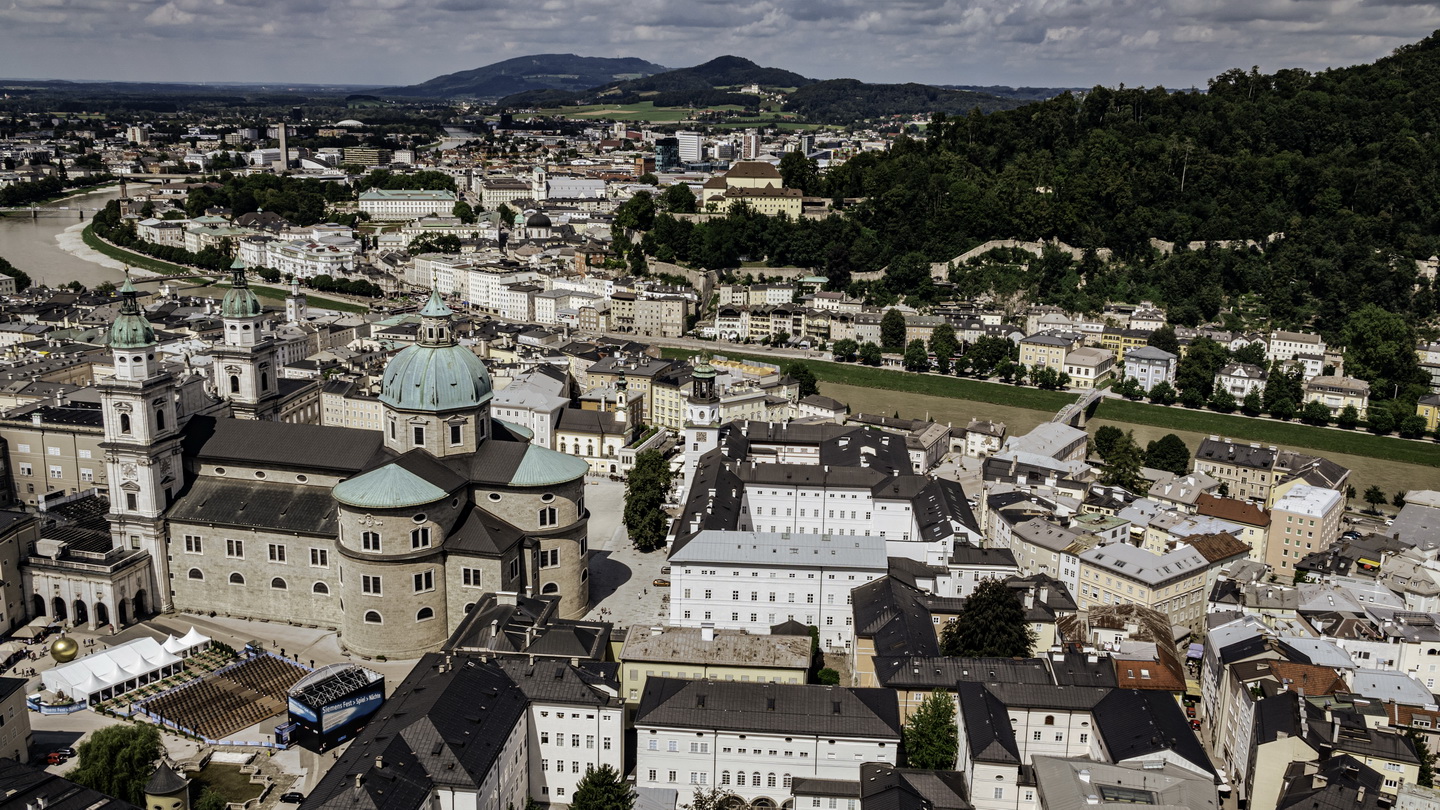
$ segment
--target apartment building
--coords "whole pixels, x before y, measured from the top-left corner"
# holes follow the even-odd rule
[[[1330,489],[1300,484],[1292,487],[1283,495],[1276,499],[1270,511],[1270,525],[1267,541],[1266,562],[1281,581],[1287,581],[1295,574],[1295,566],[1301,558],[1328,547],[1340,534],[1345,502],[1343,493]]]

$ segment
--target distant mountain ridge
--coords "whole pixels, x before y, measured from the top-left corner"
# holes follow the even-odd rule
[[[619,105],[649,100],[657,107],[710,107],[734,104],[751,110],[760,106],[759,96],[741,91],[748,86],[788,91],[783,110],[800,114],[811,122],[838,123],[889,115],[911,115],[937,112],[963,113],[977,107],[986,112],[1020,106],[1024,102],[983,93],[914,84],[870,84],[851,79],[815,80],[787,70],[763,67],[742,57],[725,55],[691,68],[678,69],[636,79],[615,82],[576,92],[549,90],[522,92],[499,99],[501,107],[550,107],[602,103]]]
[[[565,92],[581,91],[627,78],[639,78],[669,71],[666,67],[634,57],[609,58],[580,56],[573,54],[538,54],[510,59],[470,70],[443,75],[415,85],[385,88],[375,91],[379,95],[432,98],[470,98],[495,99],[519,93],[551,90]]]

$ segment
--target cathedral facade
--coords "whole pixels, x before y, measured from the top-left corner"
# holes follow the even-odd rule
[[[455,340],[453,314],[434,294],[421,312],[419,340],[392,358],[382,378],[383,429],[375,431],[280,422],[274,418],[279,388],[274,346],[263,332],[261,308],[241,272],[222,303],[223,339],[214,349],[217,391],[230,402],[230,414],[179,414],[175,381],[155,360],[155,336],[127,280],[121,314],[110,329],[115,376],[101,385],[112,550],[146,563],[126,566],[127,590],[144,590],[146,608],[259,619],[335,629],[343,647],[359,655],[407,658],[438,648],[484,592],[507,591],[558,596],[561,616],[578,619],[590,608],[584,460],[532,445],[522,428],[491,418],[492,385],[483,362]]]

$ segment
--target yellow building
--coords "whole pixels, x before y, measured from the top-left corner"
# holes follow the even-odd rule
[[[737,202],[744,202],[751,210],[764,215],[772,216],[783,213],[793,218],[801,214],[803,207],[803,192],[799,189],[777,188],[729,188],[725,194],[724,200],[727,205],[732,205]]]
[[[637,704],[649,676],[766,683],[806,684],[811,657],[811,640],[809,636],[753,635],[737,630],[716,630],[710,627],[693,628],[632,626],[619,655],[621,693],[628,704]]]
[[[1425,418],[1427,430],[1433,432],[1440,424],[1440,395],[1432,394],[1420,398],[1417,405],[1417,414]]]
[[[1049,367],[1063,372],[1067,355],[1079,346],[1079,341],[1066,336],[1047,334],[1037,334],[1021,339],[1019,346],[1021,363],[1029,368]]]

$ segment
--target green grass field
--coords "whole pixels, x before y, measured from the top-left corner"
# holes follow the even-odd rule
[[[637,121],[661,123],[682,121],[690,117],[694,111],[686,108],[655,107],[652,101],[628,104],[603,105],[591,105],[551,108],[540,110],[539,114],[584,119],[605,118],[622,121]],[[716,109],[740,109],[737,107],[721,107]]]
[[[811,360],[806,362],[819,381],[988,403],[1035,410],[1053,412],[1076,401],[1077,396],[1069,393],[983,382],[971,379],[912,373],[864,366]],[[716,355],[784,366],[788,359],[729,351],[717,346]],[[667,358],[688,358],[698,353],[692,349],[662,349]]]
[[[1165,407],[1130,401],[1107,399],[1101,402],[1096,413],[1097,417],[1120,422],[1184,430],[1267,444],[1315,450],[1321,452],[1342,453],[1426,466],[1440,466],[1440,444],[1377,436],[1361,431],[1344,431],[1317,427],[1296,423],[1221,414],[1178,407]]]
[[[354,313],[361,313],[369,311],[367,307],[342,301],[306,294],[307,304],[312,307]],[[252,283],[248,286],[256,296],[263,300],[279,302],[283,303],[288,295],[288,291]],[[215,283],[207,286],[219,290],[227,290],[232,285],[221,283]]]

